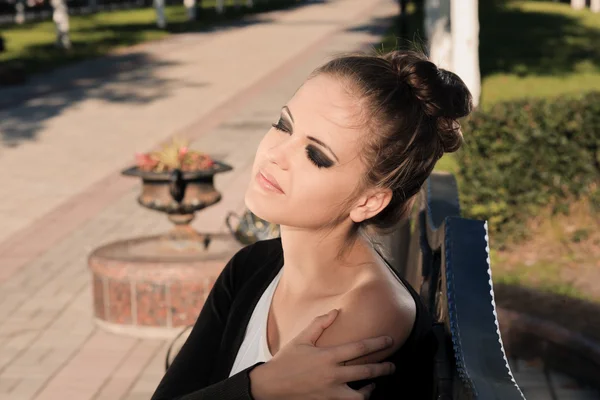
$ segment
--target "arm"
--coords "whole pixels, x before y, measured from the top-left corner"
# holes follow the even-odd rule
[[[235,254],[225,267],[217,279],[188,338],[164,376],[157,388],[151,400],[201,400],[216,399],[223,400],[234,399],[238,400],[251,399],[249,373],[252,367],[233,376],[221,382],[208,386],[210,377],[213,370],[230,309],[238,289],[235,284],[236,280],[236,270],[239,275],[239,268],[247,261],[250,247],[246,247]]]

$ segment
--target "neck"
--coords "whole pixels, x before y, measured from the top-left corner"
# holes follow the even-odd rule
[[[360,273],[364,271],[364,265],[373,260],[371,245],[363,238],[359,236],[352,246],[345,251],[342,258],[338,259],[338,255],[345,243],[345,233],[350,227],[341,226],[326,236],[317,231],[281,226],[280,230],[284,257],[284,268],[280,284],[281,290],[294,297],[324,297],[340,295],[350,290],[357,279]]]

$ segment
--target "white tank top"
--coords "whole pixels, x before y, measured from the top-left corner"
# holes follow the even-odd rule
[[[229,376],[234,375],[259,362],[265,362],[273,358],[268,348],[267,335],[267,329],[268,315],[275,290],[282,274],[283,268],[281,269],[262,295],[253,311],[247,327],[243,341],[239,349]]]

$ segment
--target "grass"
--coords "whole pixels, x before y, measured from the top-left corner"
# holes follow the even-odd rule
[[[545,292],[549,292],[564,296],[586,300],[593,300],[592,294],[587,293],[579,289],[571,283],[560,280],[562,265],[552,262],[542,261],[530,265],[524,264],[520,264],[514,265],[512,270],[508,271],[500,269],[494,268],[494,283],[536,288]],[[492,261],[493,266],[498,265]]]
[[[572,10],[569,4],[546,1],[490,0],[480,2],[480,64],[482,80],[482,96],[479,103],[483,109],[498,102],[531,97],[544,97],[548,98],[567,95],[576,95],[586,90],[600,89],[600,14],[592,12],[588,9],[580,11]],[[439,162],[435,169],[457,173],[457,164],[453,155],[446,155]]]
[[[254,13],[296,4],[295,0],[282,0],[276,3],[256,4],[254,8],[227,9],[223,15],[218,15],[214,12],[215,0],[203,0],[198,21],[187,21],[186,11],[183,5],[166,6],[167,28],[163,31],[156,26],[156,16],[154,8],[143,8],[105,12],[87,15],[70,16],[70,35],[73,46],[72,50],[65,52],[55,47],[55,30],[53,21],[34,22],[18,25],[14,25],[1,29],[6,45],[6,51],[0,54],[0,62],[10,65],[18,64],[28,73],[44,72],[66,64],[81,60],[105,55],[117,49],[152,40],[160,39],[172,34],[185,32],[200,31],[212,25],[240,18],[244,14]],[[225,5],[233,5],[233,0],[225,1]]]
[[[544,1],[491,0],[480,3],[480,63],[482,78],[482,93],[481,104],[483,109],[498,102],[529,97],[551,97],[575,95],[587,90],[600,89],[600,14],[591,13],[588,9],[580,11],[572,10],[569,4]],[[578,210],[567,216],[545,214],[526,222],[533,238],[524,243],[516,244],[502,253],[492,254],[496,282],[532,287],[560,295],[596,301],[600,300],[595,282],[599,240],[596,233],[588,236],[587,232],[597,232],[588,208],[572,204]]]
[[[516,283],[526,286],[536,287],[555,293],[600,302],[600,229],[600,214],[594,211],[593,200],[582,198],[568,201],[569,206],[565,213],[553,213],[550,207],[524,222],[531,236],[526,242],[514,243],[505,250],[492,252],[491,258],[498,281]]]
[[[569,4],[546,1],[526,1],[489,0],[480,3],[480,63],[482,78],[482,94],[481,103],[483,107],[502,101],[526,97],[551,97],[578,93],[584,90],[600,89],[600,14],[594,14],[588,9],[580,11],[572,10]]]

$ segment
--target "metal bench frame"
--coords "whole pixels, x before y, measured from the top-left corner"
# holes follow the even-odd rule
[[[434,320],[434,331],[438,344],[434,372],[434,399],[441,400],[491,399],[514,400],[525,399],[513,376],[502,344],[495,305],[490,263],[487,222],[462,218],[460,214],[460,208],[456,179],[449,173],[433,173],[423,187],[410,218],[402,223],[395,232],[384,239],[384,245],[392,257],[391,264],[420,294]]]

